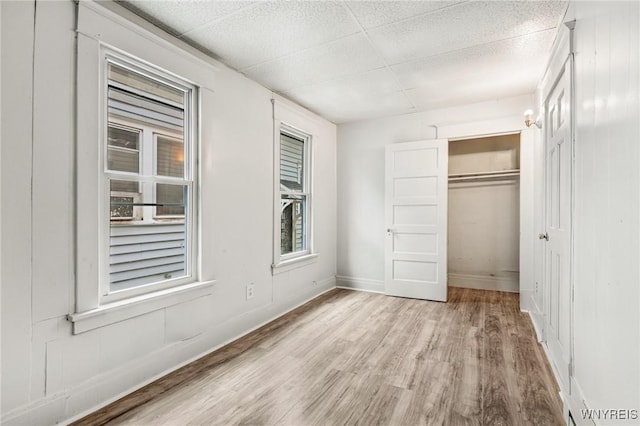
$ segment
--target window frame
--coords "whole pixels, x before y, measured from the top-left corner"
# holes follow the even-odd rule
[[[99,140],[101,156],[102,171],[99,183],[99,190],[102,196],[99,220],[101,238],[98,258],[100,266],[99,282],[100,304],[106,304],[195,282],[196,252],[198,245],[196,214],[198,199],[195,193],[197,185],[197,164],[194,154],[198,145],[194,116],[198,115],[197,94],[198,87],[179,77],[171,74],[160,68],[143,62],[133,57],[104,46],[101,50],[102,67],[100,79],[102,96],[100,100],[101,118],[101,136]],[[156,197],[155,183],[185,184],[189,188],[184,219],[185,229],[185,275],[121,290],[112,291],[109,271],[111,222],[110,217],[110,179],[129,178],[142,184],[153,185],[151,192],[154,201]],[[108,72],[110,64],[180,90],[185,93],[184,110],[183,139],[185,155],[183,179],[156,175],[154,162],[155,158],[155,131],[147,132],[145,128],[150,126],[140,125],[141,135],[139,150],[140,154],[140,168],[138,174],[109,170],[107,161],[108,147],[108,127],[112,123],[117,125],[127,121],[109,119],[108,106]],[[155,208],[153,206],[151,220],[155,219]],[[151,167],[144,165],[145,161],[151,161]],[[128,127],[134,127],[129,122]]]
[[[212,294],[215,283],[215,265],[202,262],[204,248],[209,249],[208,240],[203,242],[200,236],[211,234],[211,225],[200,220],[203,214],[201,183],[210,175],[200,167],[201,152],[207,152],[214,134],[212,124],[202,120],[202,116],[212,114],[218,76],[222,70],[218,64],[180,40],[168,37],[161,31],[144,25],[144,21],[132,15],[122,16],[123,9],[115,4],[83,1],[76,4],[77,14],[76,18],[75,129],[74,156],[75,160],[74,193],[75,255],[74,262],[75,294],[70,300],[70,312],[66,318],[72,323],[72,334],[78,334]],[[100,258],[105,236],[100,227],[100,215],[110,214],[105,205],[105,191],[101,184],[104,164],[103,152],[105,96],[103,89],[104,76],[103,59],[106,52],[125,58],[131,58],[143,67],[151,67],[152,71],[163,70],[170,79],[175,77],[196,87],[192,100],[195,107],[191,124],[195,144],[193,154],[195,180],[191,193],[195,198],[192,225],[198,239],[194,252],[192,282],[108,302],[101,298],[100,275],[105,276]]]
[[[168,176],[158,175],[157,170],[157,143],[158,137],[179,140],[180,136],[173,130],[165,128],[158,132],[158,128],[141,123],[132,123],[117,117],[112,117],[107,124],[107,132],[109,127],[113,127],[125,130],[138,132],[140,136],[139,162],[139,168],[140,172],[137,174],[129,172],[119,171],[107,171],[116,174],[122,174],[123,177],[131,176],[138,177],[142,171],[147,169],[151,171],[150,177],[158,177],[163,180],[166,179],[174,179],[176,184],[186,179]],[[141,210],[146,209],[153,212],[142,216],[147,219],[143,220],[134,218],[122,218],[122,222],[127,220],[148,223],[154,220],[168,220],[184,218],[184,215],[158,215],[156,212],[156,207],[139,207]],[[151,192],[153,201],[157,200],[156,188],[155,185]],[[185,150],[183,154],[185,159],[190,158]],[[145,161],[150,164],[145,166]],[[147,149],[143,149],[146,145]]]
[[[276,120],[274,128],[274,227],[273,248],[274,256],[272,267],[273,273],[277,271],[292,265],[297,266],[316,257],[313,246],[313,135],[309,132],[301,129],[288,123]],[[283,254],[281,252],[281,200],[284,195],[302,195],[306,198],[303,215],[303,244],[304,250]],[[302,191],[282,191],[280,182],[281,150],[281,137],[282,133],[303,141],[303,173],[302,177],[303,185]]]

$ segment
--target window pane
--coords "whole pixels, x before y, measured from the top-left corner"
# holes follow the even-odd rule
[[[303,191],[304,187],[304,140],[295,138],[285,134],[281,134],[280,157],[280,182],[282,191]]]
[[[185,220],[181,218],[158,222],[148,222],[143,219],[145,209],[151,211],[157,203],[148,202],[152,191],[143,191],[143,193],[131,193],[112,191],[111,196],[110,247],[109,249],[110,291],[117,291],[186,276],[186,252],[187,242]],[[138,185],[142,188],[154,188],[152,184],[115,180],[111,180],[111,188]],[[162,185],[175,187],[186,194],[187,185]],[[180,210],[184,211],[183,205]]]
[[[109,146],[128,149],[133,150],[139,150],[139,138],[140,132],[138,131],[126,129],[112,126],[108,126],[108,142]]]
[[[178,177],[182,178],[184,175],[184,145],[181,140],[166,137],[158,135],[157,138],[156,163],[156,172],[158,176]]]
[[[142,208],[140,205],[142,202],[142,195],[139,191],[140,183],[134,181],[116,180],[110,180],[110,217],[112,221],[119,221],[125,219],[131,220],[136,219],[142,219]]]
[[[298,196],[282,195],[281,200],[281,254],[284,255],[306,250],[304,234],[306,231],[305,219],[306,201],[306,196],[302,195]]]
[[[139,152],[135,151],[123,150],[110,147],[108,149],[108,169],[114,171],[118,171],[134,173],[139,173]]]
[[[110,228],[110,245],[109,268],[110,291],[119,291],[144,285],[182,277],[186,276],[186,237],[184,221],[160,223],[150,226],[140,222],[112,222]]]
[[[185,204],[187,189],[187,185],[163,184],[156,184],[156,216],[183,216],[185,212]]]
[[[139,183],[135,181],[112,180],[110,186],[111,192],[117,192],[136,193],[140,192],[139,189]],[[128,196],[130,194],[124,194]]]
[[[124,218],[128,219],[133,217],[133,208],[134,198],[132,197],[110,196],[111,208],[111,219]]]
[[[139,145],[140,133],[136,131],[132,131],[110,126],[108,127],[108,153],[107,166],[109,170],[116,171],[120,171],[134,173],[139,173]]]
[[[108,77],[112,86],[126,86],[132,92],[142,92],[162,98],[177,104],[184,105],[184,100],[185,96],[183,91],[175,88],[153,79],[151,79],[141,74],[113,64],[109,64]]]
[[[136,122],[146,127],[162,129],[168,129],[180,136],[183,134],[186,95],[183,91],[176,89],[156,80],[125,69],[113,64],[109,64],[108,101],[109,120],[121,122],[130,122],[134,128]]]
[[[160,74],[132,71],[124,67],[108,63],[107,100],[108,122],[107,160],[110,208],[109,235],[110,292],[186,277],[190,269],[187,265],[189,239],[185,218],[190,198],[187,191],[192,182],[185,179],[186,164],[190,164],[185,155],[190,152],[185,150],[184,127],[188,121],[186,104],[190,99],[190,90],[174,87]],[[162,178],[174,178],[176,183],[157,182]],[[133,173],[144,178],[134,178],[124,173]]]

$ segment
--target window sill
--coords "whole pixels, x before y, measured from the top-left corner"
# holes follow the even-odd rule
[[[88,311],[68,315],[67,319],[73,323],[73,335],[78,334],[125,320],[174,305],[212,294],[215,281],[204,281],[185,285],[155,292],[103,305]]]
[[[306,266],[312,264],[316,262],[319,255],[318,253],[313,253],[282,261],[277,264],[272,264],[272,275],[275,275]]]

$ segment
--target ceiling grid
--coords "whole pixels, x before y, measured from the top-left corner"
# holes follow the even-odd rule
[[[559,24],[567,6],[564,1],[288,1],[120,0],[119,3],[268,88],[337,123],[359,120],[472,103],[512,96],[533,93],[542,73]]]

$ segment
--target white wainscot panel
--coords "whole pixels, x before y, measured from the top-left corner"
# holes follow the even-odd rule
[[[212,296],[209,295],[184,303],[170,307],[166,309],[166,321],[165,342],[169,343],[188,339],[202,333],[211,322],[213,318],[212,311]]]
[[[153,312],[95,330],[101,333],[102,357],[102,371],[107,371],[121,366],[121,365],[146,355],[163,346],[164,342],[164,328],[165,322],[163,309]]]
[[[64,387],[77,385],[107,371],[118,368],[124,364],[154,351],[163,346],[164,342],[164,311],[160,310],[84,333],[67,337],[47,343],[47,393],[53,393]]]

